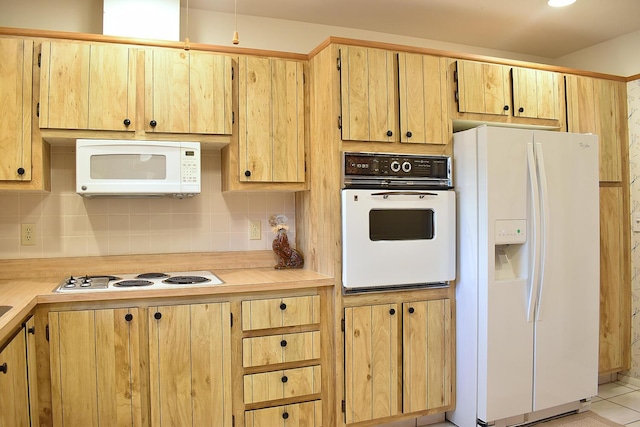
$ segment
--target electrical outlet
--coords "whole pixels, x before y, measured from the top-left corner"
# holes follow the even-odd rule
[[[249,220],[249,236],[250,240],[261,240],[261,221],[259,220]]]
[[[25,246],[30,245],[35,245],[35,239],[36,235],[35,224],[21,224],[21,245]]]

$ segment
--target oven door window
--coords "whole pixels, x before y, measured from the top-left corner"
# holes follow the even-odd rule
[[[434,238],[434,211],[431,209],[373,209],[369,211],[369,237],[371,241],[392,241],[415,240],[429,240]]]
[[[90,175],[92,179],[123,179],[146,180],[162,180],[166,179],[167,173],[166,168],[167,160],[165,155],[145,154],[110,154],[106,155],[92,155],[90,158]]]

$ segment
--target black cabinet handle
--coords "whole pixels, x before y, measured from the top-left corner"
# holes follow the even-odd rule
[[[391,308],[389,311],[390,316],[391,315],[395,315],[396,312],[395,309]]]
[[[280,305],[280,309],[283,310],[284,310],[288,307],[287,306],[285,303],[281,303]]]
[[[151,127],[156,127],[157,123],[155,120],[151,120],[150,123],[149,123]]]
[[[522,107],[520,107],[518,111],[521,113],[525,112],[524,111],[524,108]]]
[[[5,375],[7,372],[7,364],[6,362],[1,365],[0,366],[0,372],[4,373]]]
[[[282,383],[286,383],[288,381],[288,377],[287,376],[283,376],[281,379]]]
[[[129,322],[130,321],[132,321],[133,317],[133,315],[131,313],[127,313],[125,316],[125,320]],[[157,312],[156,314],[158,314]]]
[[[410,131],[409,130],[406,134],[407,137],[410,138],[412,137],[412,132]]]
[[[284,412],[282,415],[282,418],[286,420],[287,418],[288,420],[289,416],[288,412]]]
[[[413,307],[409,307],[408,312],[411,314],[415,312],[415,309]]]
[[[23,167],[19,167],[17,170],[18,175],[24,175],[25,173],[25,169]]]
[[[131,124],[131,120],[127,118],[125,119],[124,119],[123,123],[125,126],[129,126]]]
[[[505,105],[503,109],[505,110],[503,111],[508,111],[509,110],[509,106],[507,105]]]
[[[30,334],[35,334],[35,327],[31,327],[27,329],[27,332]]]
[[[162,315],[160,312],[156,312],[154,315],[154,318],[158,320],[161,319]]]
[[[287,342],[286,340],[282,340],[280,343],[281,347],[285,347],[287,346]]]
[[[391,130],[388,130],[386,133],[387,136],[390,137],[394,134],[393,133]]]
[[[246,177],[250,177],[251,176],[251,172],[248,170],[244,172],[244,174]]]

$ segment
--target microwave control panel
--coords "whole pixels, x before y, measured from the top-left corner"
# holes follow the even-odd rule
[[[451,158],[447,156],[401,154],[381,153],[354,153],[344,152],[343,157],[343,182],[346,187],[362,185],[383,186],[404,186],[409,187],[422,186],[451,188]]]
[[[181,156],[181,180],[183,184],[195,184],[199,182],[200,170],[200,157],[196,150],[189,148],[184,148],[183,146]]]

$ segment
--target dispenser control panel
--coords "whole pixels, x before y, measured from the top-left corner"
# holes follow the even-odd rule
[[[494,239],[496,245],[511,244],[522,244],[526,242],[527,227],[526,220],[495,220]]]

